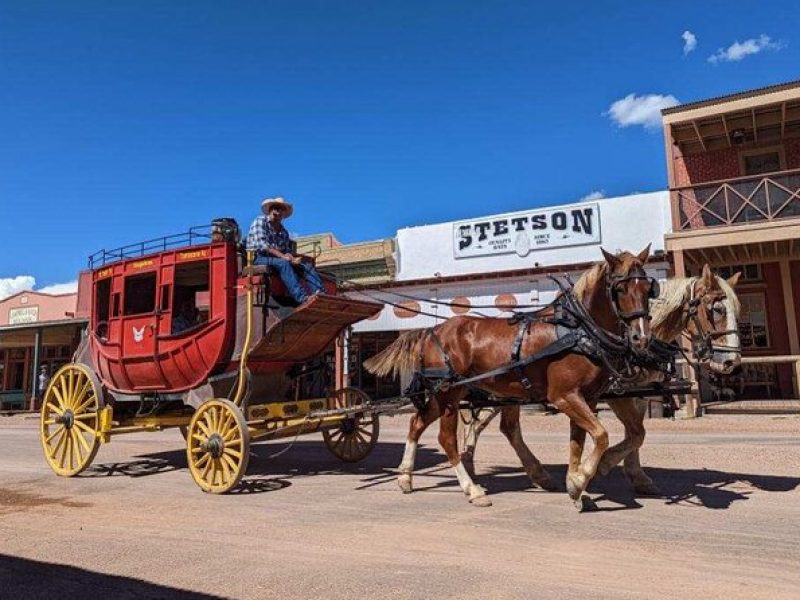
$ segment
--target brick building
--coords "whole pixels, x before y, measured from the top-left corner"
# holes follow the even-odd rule
[[[798,397],[798,360],[800,356],[800,241],[800,82],[793,82],[664,109],[663,119],[673,232],[666,235],[666,249],[672,253],[676,276],[698,274],[706,262],[722,275],[743,272],[737,291],[743,305],[739,325],[744,358],[742,372],[722,383],[740,397],[781,398]]]

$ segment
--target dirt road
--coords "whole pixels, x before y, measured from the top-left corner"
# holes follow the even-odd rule
[[[394,470],[402,455],[407,418],[384,419],[380,445],[365,462],[352,466],[341,464],[327,452],[318,435],[300,439],[289,452],[270,458],[287,444],[279,442],[256,445],[242,490],[227,496],[204,495],[188,475],[181,438],[177,431],[121,436],[100,450],[94,466],[80,478],[58,479],[45,465],[38,443],[36,419],[0,416],[0,598],[104,597],[115,598],[528,598],[800,598],[800,418],[710,416],[696,421],[652,421],[642,458],[646,468],[665,493],[661,498],[634,498],[618,469],[589,488],[600,510],[578,515],[564,492],[548,493],[530,488],[509,445],[493,425],[485,434],[476,461],[481,483],[489,490],[495,506],[481,509],[468,504],[437,446],[435,429],[425,434],[418,456],[417,492],[406,496],[397,491]],[[567,426],[563,417],[526,416],[523,422],[526,440],[555,477],[563,483],[567,453]],[[621,430],[613,417],[603,415],[615,441]]]

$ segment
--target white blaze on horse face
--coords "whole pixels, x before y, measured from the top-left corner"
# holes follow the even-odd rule
[[[403,473],[409,473],[413,472],[415,463],[415,457],[418,443],[411,440],[407,440],[402,461],[398,469]]]
[[[740,341],[738,331],[738,326],[733,304],[731,300],[727,298],[723,301],[726,311],[726,322],[725,327],[727,331],[733,332],[725,335],[721,340],[720,345],[729,348],[740,349]],[[723,350],[712,352],[712,359],[709,365],[712,370],[723,374],[727,374],[740,365],[741,360],[739,352],[729,352]]]

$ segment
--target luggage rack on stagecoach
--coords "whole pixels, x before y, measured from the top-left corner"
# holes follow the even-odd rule
[[[116,262],[134,258],[139,258],[150,254],[212,242],[212,234],[216,224],[207,224],[192,227],[186,232],[164,236],[127,245],[110,250],[102,249],[89,256],[88,265],[90,269],[99,268]]]

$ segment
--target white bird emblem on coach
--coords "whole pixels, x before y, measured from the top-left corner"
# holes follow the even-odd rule
[[[137,327],[132,327],[132,329],[134,341],[138,343],[143,341],[144,334],[145,328],[143,325],[140,329],[135,328]]]

